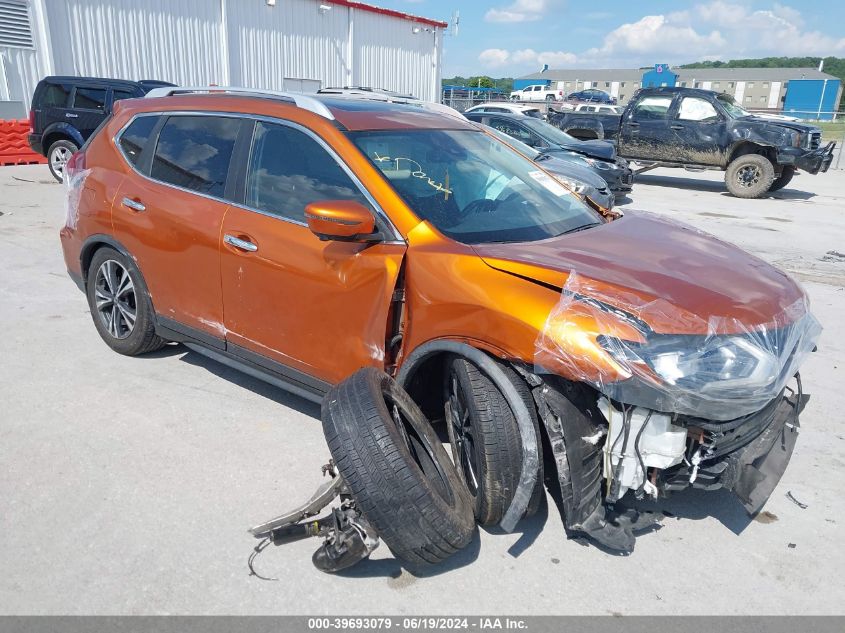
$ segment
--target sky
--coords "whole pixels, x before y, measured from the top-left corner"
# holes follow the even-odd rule
[[[789,0],[782,2],[759,0],[604,0],[596,3],[586,0],[367,0],[374,4],[448,22],[456,10],[460,15],[459,34],[444,36],[443,77],[483,75],[496,77],[517,76],[539,71],[545,63],[552,68],[633,68],[661,63],[676,65],[695,61],[773,56],[845,56],[845,0]]]

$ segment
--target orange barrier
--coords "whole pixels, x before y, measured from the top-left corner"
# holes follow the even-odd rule
[[[27,142],[27,137],[30,128],[28,120],[0,120],[0,166],[27,164],[47,164],[47,159],[43,156],[32,151]]]

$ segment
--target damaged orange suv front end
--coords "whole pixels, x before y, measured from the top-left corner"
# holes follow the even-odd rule
[[[616,550],[631,550],[637,520],[608,520],[606,508],[629,490],[638,497],[692,486],[733,489],[751,513],[759,510],[787,465],[804,396],[790,385],[821,331],[799,286],[782,272],[731,245],[684,226],[643,213],[607,218],[525,157],[441,107],[338,96],[258,95],[212,88],[203,94],[175,89],[166,96],[118,102],[114,114],[68,166],[69,216],[61,235],[68,271],[87,294],[95,326],[112,349],[127,354],[145,353],[172,340],[316,401],[360,367],[375,367],[394,376],[433,422],[446,421],[460,473],[473,497],[477,521],[510,528],[534,506],[542,474],[540,437],[548,438],[562,492],[566,526]],[[480,434],[500,455],[493,461],[479,444]]]

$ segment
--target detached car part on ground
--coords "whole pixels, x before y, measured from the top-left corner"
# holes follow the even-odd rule
[[[732,489],[752,514],[761,507],[787,466],[805,399],[797,375],[820,330],[801,288],[782,272],[739,249],[691,228],[635,211],[620,217],[589,206],[538,165],[459,116],[418,102],[395,103],[393,98],[262,94],[217,87],[181,90],[179,96],[117,102],[114,115],[67,164],[67,219],[60,236],[69,273],[86,294],[96,330],[113,350],[128,355],[144,354],[173,342],[323,404],[323,424],[333,461],[327,468],[333,479],[310,502],[253,530],[277,540],[312,534],[328,539],[314,558],[319,568],[335,572],[370,554],[382,537],[397,557],[415,564],[440,562],[471,541],[475,522],[510,529],[540,505],[543,480],[555,481],[567,530],[621,553],[632,550],[635,530],[651,525],[649,516],[618,512],[615,503],[626,493],[651,496],[689,486]],[[174,150],[197,144],[216,148],[204,158]],[[339,496],[342,504],[322,519],[309,520]],[[452,460],[440,443],[448,438]]]

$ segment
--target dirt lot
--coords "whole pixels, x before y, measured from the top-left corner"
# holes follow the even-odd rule
[[[627,207],[645,209],[687,221],[752,251],[804,281],[825,330],[818,349],[803,369],[805,389],[812,393],[793,461],[763,514],[752,522],[729,494],[686,491],[660,504],[673,514],[659,531],[640,538],[632,557],[614,557],[565,538],[560,517],[553,508],[524,523],[512,535],[483,531],[468,549],[427,575],[413,575],[399,566],[385,547],[345,575],[321,575],[309,562],[316,540],[267,550],[255,561],[258,572],[278,582],[250,577],[246,561],[255,543],[245,529],[304,499],[320,481],[319,466],[328,458],[316,406],[232,371],[177,346],[144,358],[125,358],[110,351],[97,337],[83,296],[65,274],[57,233],[63,221],[62,187],[52,182],[45,166],[0,169],[0,497],[0,614],[245,614],[320,613],[718,614],[845,613],[839,579],[845,560],[841,539],[845,498],[841,490],[845,459],[845,343],[845,171],[796,178],[790,188],[764,200],[740,200],[727,196],[719,173],[691,174],[665,170],[642,176]],[[808,506],[804,510],[786,497],[787,490]]]

